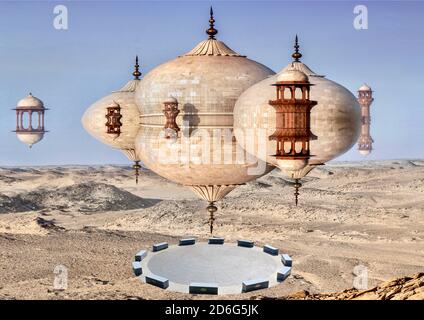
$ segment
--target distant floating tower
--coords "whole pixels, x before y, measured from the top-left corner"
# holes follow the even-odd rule
[[[359,153],[365,156],[369,154],[372,150],[372,143],[374,142],[370,134],[370,126],[371,122],[370,111],[370,106],[374,100],[372,96],[373,91],[367,84],[363,84],[358,91],[358,96],[357,100],[361,107],[361,132],[360,136],[358,140],[358,147]]]
[[[47,132],[44,127],[44,115],[47,108],[45,108],[43,102],[29,93],[29,95],[19,101],[15,109],[16,113],[16,129],[15,131],[19,140],[20,140],[31,148],[33,145],[43,139],[45,133]]]

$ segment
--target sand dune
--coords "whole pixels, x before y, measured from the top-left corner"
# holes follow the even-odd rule
[[[106,298],[155,299],[160,298],[183,299],[199,299],[192,296],[164,291],[141,283],[132,276],[130,262],[135,252],[160,241],[177,242],[179,237],[193,235],[201,239],[209,237],[205,204],[187,189],[143,169],[139,185],[135,185],[132,169],[121,166],[52,166],[28,168],[0,168],[0,267],[0,298],[40,298],[55,299]],[[242,237],[252,239],[259,245],[269,243],[289,253],[294,258],[294,268],[291,277],[281,285],[255,293],[218,298],[248,298],[260,295],[281,298],[306,289],[311,295],[345,290],[352,287],[354,266],[362,265],[368,268],[370,288],[388,279],[407,276],[424,270],[424,160],[396,160],[350,163],[340,162],[316,168],[302,183],[299,207],[294,206],[292,183],[277,171],[236,189],[217,205],[216,235],[224,236],[230,242]],[[56,265],[65,265],[69,270],[69,288],[63,292],[53,291],[53,270]],[[31,267],[22,263],[29,255],[32,260]]]

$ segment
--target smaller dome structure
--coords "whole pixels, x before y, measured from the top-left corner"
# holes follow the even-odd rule
[[[171,96],[168,97],[168,98],[164,100],[164,103],[178,103],[178,101],[175,97]]]
[[[359,150],[359,153],[362,155],[366,156],[370,154],[372,152],[369,150]]]
[[[30,133],[27,132],[23,133],[17,133],[17,138],[22,142],[28,146],[30,148],[32,148],[32,146],[43,139],[44,135],[44,133]]]
[[[16,108],[12,110],[16,110],[16,130],[13,131],[17,133],[17,138],[24,143],[30,148],[36,143],[42,140],[46,131],[44,127],[44,115],[46,110],[49,110],[44,107],[44,103],[38,98],[29,93],[29,95],[22,99],[18,101]]]
[[[254,156],[269,164],[280,167],[285,174],[294,181],[293,185],[297,190],[301,185],[298,180],[305,176],[316,167],[325,163],[344,153],[352,147],[358,139],[361,125],[360,107],[354,95],[343,86],[314,72],[299,59],[303,56],[299,51],[298,37],[296,35],[294,49],[292,56],[293,60],[276,75],[266,78],[260,82],[253,85],[241,94],[234,106],[234,132],[239,146]],[[310,123],[299,120],[299,124],[306,125],[317,139],[310,137],[309,141],[303,141],[305,148],[310,150],[310,157],[306,163],[301,159],[278,159],[279,154],[303,149],[302,143],[295,141],[293,149],[284,129],[291,129],[296,126],[296,122],[290,122],[287,117],[278,117],[278,112],[270,103],[270,99],[275,100],[279,98],[284,98],[284,103],[273,103],[281,106],[281,112],[286,112],[287,107],[292,104],[291,99],[309,99],[318,103],[310,112]],[[303,86],[299,83],[285,84],[283,90],[277,90],[278,95],[276,99],[276,87],[293,80],[283,81],[287,79],[305,79],[301,73],[294,73],[293,69],[300,71],[307,76],[312,88],[302,96],[302,89],[295,86]],[[297,141],[300,135],[295,131],[293,135]],[[266,138],[274,135],[272,141]],[[281,138],[288,140],[282,143]]]
[[[141,80],[141,75],[138,57],[136,55],[133,76],[134,78],[126,83],[121,89],[113,92],[97,101],[86,110],[81,120],[86,131],[101,142],[114,148],[122,151],[129,160],[134,162],[133,168],[135,172],[136,182],[138,182],[139,171],[141,170],[140,160],[136,154],[134,142],[136,136],[139,129],[139,121],[140,113],[134,99],[135,91]]]
[[[278,75],[277,80],[277,82],[285,82],[292,81],[301,82],[305,82],[309,81],[309,79],[307,75],[303,72],[299,70],[292,68],[294,69],[289,69],[282,73]]]
[[[32,93],[29,93],[29,95],[22,99],[18,101],[17,106],[17,108],[25,108],[40,109],[44,109],[44,104],[41,100],[36,97],[33,96]]]
[[[360,91],[372,91],[370,86],[369,86],[365,83],[357,90]]]

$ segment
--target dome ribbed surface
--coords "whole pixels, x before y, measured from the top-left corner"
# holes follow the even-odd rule
[[[182,56],[208,56],[206,55],[213,56],[229,56],[246,57],[241,55],[234,51],[230,48],[223,42],[215,39],[208,39],[201,42],[189,52]]]
[[[135,92],[136,89],[138,84],[139,84],[140,80],[131,80],[125,84],[121,89],[112,92]]]
[[[282,70],[279,72],[281,73],[285,72],[289,70],[295,70],[300,71],[304,73],[309,76],[322,77],[326,77],[323,75],[319,75],[317,74],[313,71],[305,64],[299,61],[300,62],[293,61],[292,63],[288,65]]]

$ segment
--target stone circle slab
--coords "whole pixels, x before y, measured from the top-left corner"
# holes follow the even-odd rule
[[[254,243],[247,240],[244,244],[250,247],[240,246],[240,242],[234,243],[227,243],[218,245],[214,244],[199,242],[189,245],[171,245],[165,250],[150,252],[140,261],[143,273],[140,279],[144,282],[151,282],[151,279],[159,277],[168,280],[167,290],[185,293],[193,292],[189,285],[194,283],[202,284],[204,292],[208,284],[212,287],[217,288],[218,294],[234,294],[243,292],[243,283],[253,283],[259,279],[267,284],[256,289],[275,286],[290,274],[286,271],[282,276],[281,271],[284,266],[281,257],[264,252],[263,248],[249,245]]]

